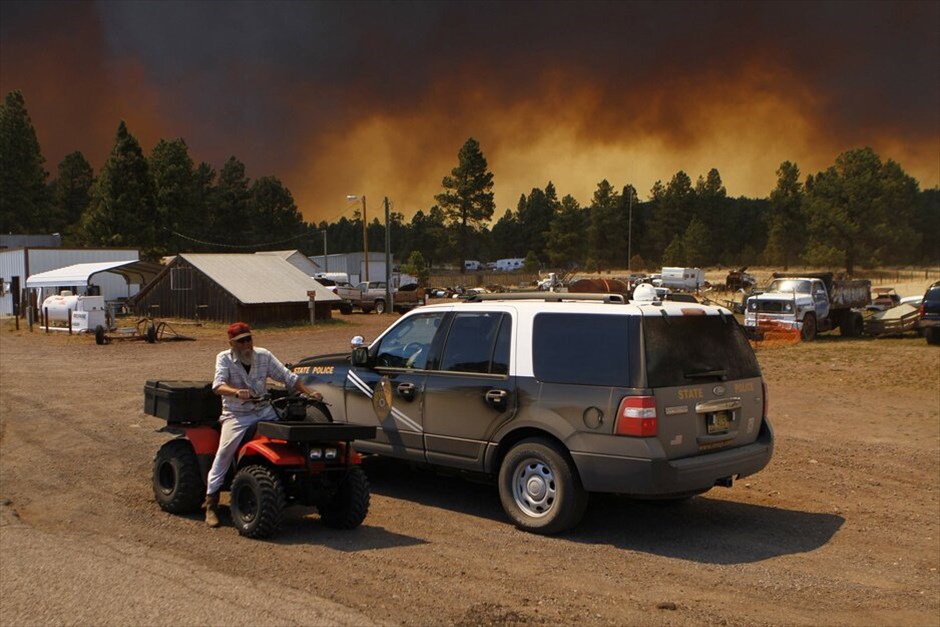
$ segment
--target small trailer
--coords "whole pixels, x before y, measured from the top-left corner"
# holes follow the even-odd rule
[[[102,325],[98,325],[94,330],[96,344],[101,345],[109,344],[115,341],[145,341],[151,344],[162,341],[194,341],[195,338],[179,334],[166,321],[158,321],[151,317],[139,318],[133,327],[118,327],[107,329]]]
[[[873,313],[864,320],[864,333],[877,337],[884,336],[895,336],[910,332],[916,331],[920,317],[919,309],[909,304],[901,304],[894,307]]]

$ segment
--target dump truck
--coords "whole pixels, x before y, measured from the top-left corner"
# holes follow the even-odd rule
[[[839,328],[842,336],[855,337],[861,335],[865,327],[861,310],[871,303],[871,281],[863,279],[836,279],[831,272],[794,274],[774,273],[771,283],[765,290],[748,298],[745,310],[745,328],[750,336],[760,339],[767,330],[783,328],[798,331],[802,340],[811,342],[818,332],[823,332]]]

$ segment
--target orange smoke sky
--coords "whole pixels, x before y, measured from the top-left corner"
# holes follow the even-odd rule
[[[0,90],[22,90],[51,174],[69,151],[81,150],[97,172],[106,158],[121,118],[148,153],[160,138],[185,138],[193,158],[219,168],[230,155],[244,161],[250,178],[275,174],[288,186],[307,221],[335,220],[355,209],[346,194],[367,195],[370,216],[378,216],[383,195],[405,216],[430,208],[467,137],[478,139],[494,175],[497,219],[523,195],[552,181],[560,195],[571,194],[584,206],[602,178],[619,188],[632,183],[644,199],[654,183],[684,170],[693,180],[717,167],[730,196],[766,197],[775,185],[777,168],[784,159],[796,162],[804,176],[826,168],[845,150],[869,145],[884,159],[894,159],[925,188],[940,185],[940,3],[367,3],[34,3],[0,2]]]

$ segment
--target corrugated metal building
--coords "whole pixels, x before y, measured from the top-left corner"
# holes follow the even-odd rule
[[[13,315],[15,304],[22,316],[25,309],[19,307],[22,291],[26,286],[26,281],[29,276],[81,263],[129,261],[139,261],[139,252],[135,249],[83,249],[61,248],[12,248],[0,250],[0,293],[0,315]],[[117,300],[130,297],[142,287],[138,284],[128,284],[122,277],[111,274],[102,274],[95,277],[95,283],[106,300]]]
[[[317,272],[326,272],[335,273],[344,272],[349,276],[349,280],[353,285],[366,280],[365,264],[363,262],[365,256],[363,252],[332,254],[326,256],[320,255],[315,255],[308,258],[318,267]],[[368,256],[369,261],[368,268],[368,276],[370,281],[385,281],[386,269],[384,252],[370,252]],[[392,255],[391,264],[394,269],[396,263]]]
[[[191,318],[229,322],[237,320],[254,323],[300,322],[309,320],[309,291],[315,292],[315,319],[331,318],[331,307],[339,298],[280,255],[260,254],[180,254],[174,258],[158,276],[130,301],[129,305],[136,314],[172,318]]]

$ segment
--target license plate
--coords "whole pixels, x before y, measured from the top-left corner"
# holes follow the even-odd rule
[[[732,417],[730,412],[724,411],[708,414],[706,419],[707,433],[710,434],[715,434],[727,432],[730,427]]]

